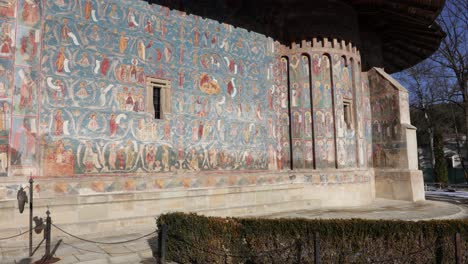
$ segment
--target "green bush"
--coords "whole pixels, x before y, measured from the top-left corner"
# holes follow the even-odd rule
[[[462,235],[464,249],[468,249],[468,220],[424,221],[418,222],[396,221],[362,220],[317,220],[295,219],[248,219],[205,217],[192,214],[173,213],[160,216],[157,221],[158,229],[164,224],[168,226],[167,253],[167,260],[183,263],[314,263],[314,234],[319,234],[319,248],[321,263],[374,263],[382,260],[386,263],[454,263],[454,245],[453,240],[454,234],[458,232]],[[465,250],[462,263],[468,263],[468,250]],[[437,258],[441,262],[435,262]]]

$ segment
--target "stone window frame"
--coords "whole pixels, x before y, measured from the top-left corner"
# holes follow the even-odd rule
[[[342,104],[343,102],[343,115],[344,121],[348,130],[352,130],[354,128],[353,126],[354,122],[353,113],[353,102],[351,99],[345,98],[344,97]]]
[[[171,91],[171,81],[164,79],[152,77],[147,77],[146,80],[146,112],[150,114],[156,120],[162,120],[166,119],[167,115],[171,113],[172,106]],[[160,111],[161,113],[159,119],[155,118],[155,111],[153,101],[153,94],[154,88],[160,89],[161,107]]]

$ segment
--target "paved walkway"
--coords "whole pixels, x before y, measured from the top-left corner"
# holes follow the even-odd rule
[[[298,218],[321,219],[340,218],[347,219],[351,218],[378,219],[426,220],[431,219],[458,219],[463,218],[468,219],[468,207],[443,202],[427,201],[414,203],[380,199],[371,205],[362,207],[291,211],[280,213],[261,215],[255,217],[268,218]],[[59,239],[63,239],[54,256],[59,264],[77,263],[90,264],[126,263],[130,264],[137,263],[156,263],[149,246],[148,241],[152,236],[128,243],[108,245],[89,243],[71,237],[54,228],[52,249]],[[27,236],[25,240],[10,242],[0,241],[0,264],[15,263],[33,263],[41,258],[44,253],[44,244],[40,247],[32,259],[28,258]],[[114,242],[134,239],[150,233],[154,231],[154,225],[146,228],[138,229],[117,230],[114,234],[101,234],[97,233],[79,236],[91,240],[106,242]],[[36,246],[39,241],[34,242]]]
[[[457,205],[444,202],[432,201],[424,201],[415,203],[403,201],[377,199],[373,204],[366,206],[351,208],[338,208],[328,209],[306,210],[291,211],[271,214],[257,215],[257,217],[266,218],[296,218],[319,219],[331,219],[335,218],[346,219],[357,218],[368,219],[407,220],[411,221],[437,219],[468,219],[468,206]]]
[[[61,238],[62,242],[58,247],[55,253],[54,260],[48,263],[71,264],[71,263],[94,264],[127,264],[140,263],[145,264],[156,263],[149,245],[148,241],[155,237],[155,234],[132,242],[120,244],[98,244],[82,241],[71,237],[54,228],[52,228],[53,235],[52,250]],[[28,241],[17,241],[7,244],[0,244],[0,264],[15,263],[29,264],[40,260],[45,251],[45,245],[41,245],[32,258],[28,258]],[[80,237],[101,242],[117,242],[129,240],[143,236],[154,231],[154,226],[145,229],[135,230],[119,230],[116,235],[108,234],[102,234],[80,235]],[[41,241],[36,241],[32,244],[36,245]]]

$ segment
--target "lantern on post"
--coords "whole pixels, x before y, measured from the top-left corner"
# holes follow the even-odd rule
[[[24,187],[20,187],[20,188],[17,193],[17,197],[19,212],[22,213],[23,213],[25,206],[25,205],[28,201],[28,197],[26,193],[23,188]]]

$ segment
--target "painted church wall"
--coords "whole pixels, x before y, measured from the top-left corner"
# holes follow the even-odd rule
[[[34,174],[49,177],[91,175],[109,176],[175,172],[289,170],[292,157],[295,169],[354,168],[368,165],[369,146],[365,112],[360,112],[369,100],[359,90],[360,70],[350,58],[344,58],[340,52],[294,52],[281,59],[280,52],[285,47],[262,35],[141,1],[98,1],[94,0],[42,1],[36,5],[24,0],[12,1],[14,12],[3,10],[2,29],[2,47],[11,47],[13,51],[1,53],[2,82],[5,89],[1,89],[0,155],[7,156],[0,163],[0,174],[14,176]],[[171,113],[165,113],[162,120],[155,120],[146,102],[148,77],[169,80]],[[344,119],[344,99],[353,103],[353,126],[346,126]]]
[[[318,169],[323,168],[336,168],[335,162],[336,160],[335,153],[335,125],[333,104],[332,77],[332,66],[330,57],[326,54],[322,54],[314,53],[312,56],[312,70],[313,92],[314,124],[314,132],[316,143],[316,166]]]
[[[304,54],[295,54],[291,56],[289,65],[290,81],[289,85],[290,89],[289,93],[291,112],[291,126],[293,162],[293,168],[298,169],[313,169],[313,148],[311,104],[310,81],[310,68],[309,56]]]
[[[369,85],[372,89],[370,94],[372,111],[372,122],[373,162],[374,167],[379,168],[395,168],[407,166],[406,153],[406,140],[400,122],[399,90],[394,87],[389,81],[372,70],[369,74]]]
[[[356,167],[356,129],[355,125],[357,121],[352,119],[354,119],[352,111],[356,106],[355,90],[353,76],[353,66],[350,59],[336,54],[333,57],[333,69],[334,99],[336,127],[337,161],[339,168],[350,167]],[[345,121],[345,111],[350,111],[348,121]],[[345,103],[347,103],[350,109],[345,110]]]
[[[14,83],[14,64],[16,41],[16,24],[17,0],[12,0],[10,1],[6,1],[5,4],[0,6],[0,176],[8,176],[10,146],[12,100],[12,98]]]
[[[272,103],[272,108],[276,114],[275,118],[273,119],[274,125],[274,134],[278,142],[278,146],[276,147],[277,165],[278,170],[286,170],[291,169],[291,158],[290,135],[291,134],[290,127],[290,118],[289,109],[290,105],[289,82],[289,60],[286,56],[276,60],[276,65],[274,73],[275,81],[274,91],[272,91],[272,98],[277,98]]]
[[[17,175],[42,172],[23,169],[27,167],[41,168],[44,176],[101,175],[168,172],[178,170],[189,171],[212,170],[262,170],[275,167],[271,157],[276,155],[277,143],[273,136],[271,127],[276,118],[265,99],[273,86],[274,44],[272,40],[261,35],[209,20],[139,1],[41,1],[42,6],[28,6],[29,2],[19,1],[18,29],[16,38],[17,48],[15,56],[2,58],[1,64],[5,70],[2,79],[5,87],[14,87],[14,94],[6,89],[5,103],[13,102],[13,107],[3,107],[11,112],[13,131],[18,134],[10,139],[10,146],[20,150],[11,154],[11,165],[19,167]],[[162,120],[155,120],[145,107],[147,76],[169,80],[171,84],[171,98],[172,113],[166,114]],[[7,24],[3,23],[6,32],[16,27]],[[16,21],[13,14],[10,24]]]

